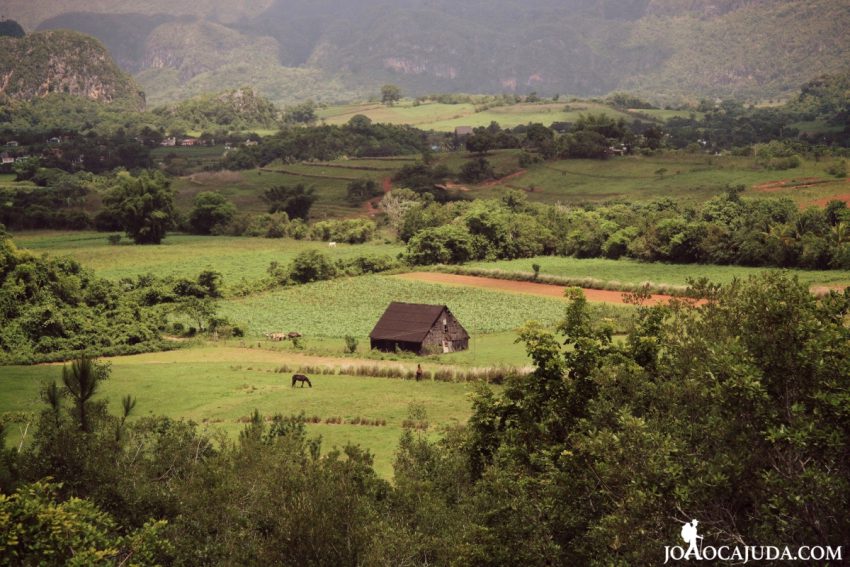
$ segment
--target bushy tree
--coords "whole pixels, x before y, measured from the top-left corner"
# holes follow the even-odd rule
[[[284,122],[292,124],[311,124],[317,122],[317,116],[315,111],[316,107],[315,103],[311,100],[304,102],[304,103],[286,108],[284,114]]]
[[[427,228],[415,234],[407,244],[406,257],[408,262],[414,265],[424,265],[442,263],[463,263],[475,257],[475,245],[473,237],[464,226],[452,224],[435,228]]]
[[[298,283],[307,283],[316,281],[332,279],[336,274],[337,271],[335,266],[328,256],[316,250],[309,250],[299,253],[293,260],[289,269],[289,275],[290,279]]]
[[[401,89],[397,85],[391,84],[386,84],[381,87],[381,102],[388,106],[392,106],[401,99]]]
[[[222,227],[226,225],[232,220],[236,213],[236,207],[221,194],[214,192],[201,192],[195,196],[192,210],[189,216],[189,223],[194,233],[201,234],[209,234],[217,227]]]
[[[383,194],[382,190],[374,180],[354,180],[349,183],[346,190],[347,200],[353,205],[357,205],[372,198]]]
[[[468,161],[462,166],[458,177],[463,181],[469,183],[478,183],[495,177],[495,172],[489,161],[482,157]]]
[[[58,496],[58,485],[42,481],[22,486],[8,496],[0,495],[0,553],[11,565],[80,566],[99,564],[121,564],[132,560],[133,565],[157,564],[169,549],[168,541],[164,537],[166,521],[150,521],[140,528],[127,533],[114,518],[89,500],[77,498],[63,500]]]
[[[175,219],[174,194],[169,181],[159,172],[144,172],[137,177],[123,172],[116,177],[112,186],[104,199],[104,204],[120,221],[127,234],[138,244],[159,244],[174,225]]]
[[[307,187],[301,183],[291,186],[274,186],[267,189],[263,195],[263,199],[269,204],[269,213],[285,212],[290,219],[299,219],[308,220],[310,209],[317,198],[314,187]]]
[[[699,518],[707,530],[703,536],[719,545],[747,541],[780,541],[801,545],[810,538],[827,545],[839,545],[850,529],[840,496],[850,484],[850,470],[841,453],[847,450],[848,400],[828,394],[850,374],[850,358],[834,347],[850,334],[842,320],[850,307],[850,295],[833,295],[819,303],[804,286],[776,272],[718,289],[702,288],[712,299],[705,307],[640,307],[635,325],[623,346],[612,342],[612,332],[589,318],[580,292],[571,293],[572,302],[560,330],[567,344],[538,326],[525,327],[520,334],[537,369],[531,377],[509,382],[502,396],[481,392],[475,401],[468,449],[477,495],[469,532],[486,556],[509,555],[525,536],[521,526],[532,523],[541,542],[534,564],[649,564],[658,562],[663,549],[678,533],[677,519]],[[502,513],[506,479],[513,478],[524,497]],[[541,516],[525,511],[530,501],[551,513]],[[825,360],[814,364],[811,352],[824,353]],[[481,537],[493,530],[502,535],[497,539]]]

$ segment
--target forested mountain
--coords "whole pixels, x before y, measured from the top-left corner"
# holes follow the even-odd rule
[[[55,93],[65,93],[107,103],[120,102],[132,108],[141,109],[145,103],[144,95],[134,80],[117,66],[101,43],[91,37],[73,31],[52,31],[32,34],[20,38],[10,37],[0,37],[0,97],[24,100],[42,97]]]
[[[659,100],[709,96],[761,99],[783,96],[814,76],[850,68],[850,0],[530,0],[521,4],[505,0],[345,0],[243,0],[235,3],[219,0],[134,3],[97,0],[9,0],[5,14],[37,29],[71,28],[100,37],[124,69],[135,73],[154,102],[183,98],[206,91],[250,85],[279,103],[309,96],[327,100],[372,93],[384,82],[397,83],[409,94],[449,91],[597,95],[624,89]]]

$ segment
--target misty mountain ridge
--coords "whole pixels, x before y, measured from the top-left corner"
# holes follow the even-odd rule
[[[24,15],[40,29],[72,28],[95,36],[105,44],[122,68],[135,74],[153,103],[186,98],[214,85],[212,91],[249,85],[279,103],[300,99],[341,100],[376,92],[381,83],[398,83],[407,95],[440,92],[538,93],[594,96],[624,89],[658,101],[716,97],[758,99],[783,97],[814,76],[850,69],[850,0],[627,0],[531,0],[521,5],[505,0],[450,2],[446,0],[353,0],[343,3],[326,0],[262,0],[149,3],[133,12],[132,4],[99,0],[66,0],[58,5],[40,0],[10,0],[6,16]]]

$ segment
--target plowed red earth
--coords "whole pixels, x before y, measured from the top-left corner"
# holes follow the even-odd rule
[[[452,285],[470,286],[474,287],[549,297],[564,297],[564,286],[483,277],[431,272],[410,272],[412,273],[401,274],[396,277],[412,280]],[[623,292],[617,291],[601,290],[582,288],[585,296],[589,302],[600,302],[616,304],[624,304]],[[668,295],[656,294],[651,296],[645,304],[653,305],[670,301],[673,297]]]

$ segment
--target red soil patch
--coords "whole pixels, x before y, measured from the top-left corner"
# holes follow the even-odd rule
[[[549,297],[564,298],[565,287],[556,285],[482,277],[430,272],[413,272],[395,276],[405,279],[452,285],[470,286],[474,287]],[[623,292],[616,291],[589,289],[584,288],[583,292],[589,302],[600,302],[616,304],[624,304]],[[649,298],[646,304],[653,305],[670,301],[674,297],[657,293]]]
[[[782,180],[772,181],[752,186],[754,191],[767,193],[780,191],[784,189],[798,189],[805,188],[828,182],[830,180],[826,180],[816,177],[809,177],[805,178],[787,179]]]
[[[807,204],[807,206],[815,206],[824,207],[831,201],[835,200],[842,201],[850,205],[850,193],[845,194],[835,195],[815,200]]]
[[[373,217],[378,213],[379,205],[382,197],[375,197],[363,203],[363,211],[371,217]],[[393,190],[391,177],[386,177],[381,180],[381,189],[385,194]]]

